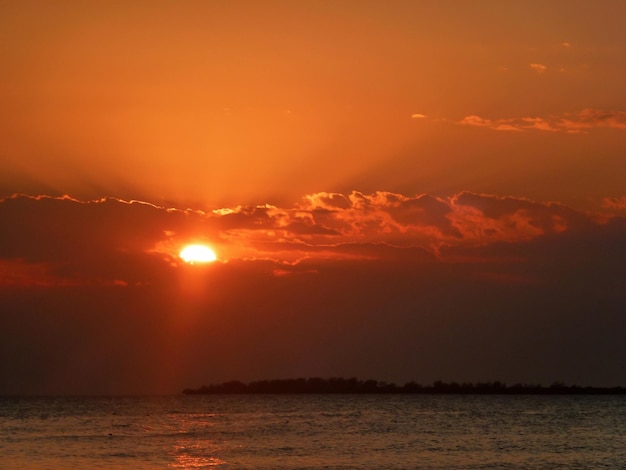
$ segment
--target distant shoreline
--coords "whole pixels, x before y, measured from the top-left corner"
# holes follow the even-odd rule
[[[435,381],[432,385],[423,385],[413,382],[409,382],[401,386],[383,381],[336,378],[325,379],[321,378],[300,378],[296,379],[284,379],[264,380],[245,383],[236,380],[201,387],[197,389],[186,389],[181,393],[189,395],[230,394],[420,394],[463,395],[619,395],[626,394],[626,388],[621,386],[607,387],[600,387],[568,385],[558,382],[548,386],[529,384],[515,384],[510,386],[498,381],[492,382],[464,383]]]

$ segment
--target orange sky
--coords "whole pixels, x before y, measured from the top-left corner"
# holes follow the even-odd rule
[[[623,1],[391,1],[200,1],[58,2],[0,0],[0,357],[1,393],[173,392],[209,381],[340,375],[396,381],[462,380],[565,381],[603,385],[626,384],[624,323],[626,243],[626,5]],[[209,243],[219,258],[208,266],[186,266],[178,257],[179,248],[190,242]]]
[[[368,1],[322,2],[39,2],[2,2],[2,77],[0,95],[3,105],[0,141],[0,188],[5,195],[14,192],[67,194],[88,198],[114,196],[203,207],[229,206],[244,203],[294,203],[307,193],[389,190],[411,195],[425,192],[448,196],[463,189],[590,205],[607,196],[623,196],[626,123],[624,2],[555,1],[530,6],[525,2]]]

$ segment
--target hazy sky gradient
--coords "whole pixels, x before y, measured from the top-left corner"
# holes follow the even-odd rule
[[[397,381],[456,380],[626,385],[626,50],[626,3],[619,1],[392,1],[201,1],[57,2],[0,0],[0,375],[0,393],[112,393],[169,392],[221,380],[343,375]],[[191,242],[207,243],[218,253],[216,264],[188,266],[178,258],[179,249]]]

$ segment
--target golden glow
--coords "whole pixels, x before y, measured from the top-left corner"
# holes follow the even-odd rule
[[[212,249],[205,245],[199,244],[192,244],[184,247],[180,252],[180,258],[184,261],[191,264],[196,263],[207,263],[216,261],[217,257],[215,253]]]

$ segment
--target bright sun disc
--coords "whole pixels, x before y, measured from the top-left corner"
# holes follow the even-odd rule
[[[214,251],[210,248],[204,245],[196,244],[188,245],[181,250],[179,255],[182,260],[188,263],[206,263],[215,261],[217,257]]]

